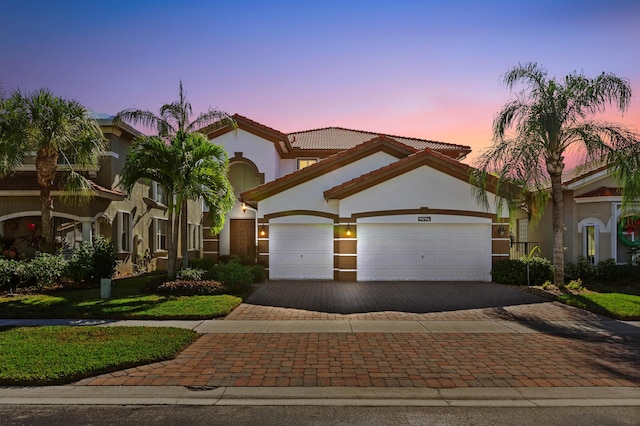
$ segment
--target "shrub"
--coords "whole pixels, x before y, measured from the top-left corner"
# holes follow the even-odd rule
[[[570,281],[571,282],[567,283],[565,287],[570,290],[576,291],[580,291],[584,290],[584,288],[582,284],[582,281],[579,277],[578,279]]]
[[[241,260],[240,256],[236,255],[221,255],[223,256],[219,256],[219,264],[223,264],[234,263],[240,264]]]
[[[21,284],[21,282],[27,278],[26,273],[26,262],[0,257],[0,289],[7,289],[11,292]]]
[[[542,285],[542,289],[545,290],[551,290],[555,288],[551,281],[545,281]]]
[[[618,279],[619,272],[619,268],[614,259],[610,258],[599,262],[596,267],[596,275],[598,279],[605,281],[614,281]]]
[[[191,280],[180,279],[172,281],[164,282],[155,289],[155,291],[161,294],[182,295],[214,295],[223,293],[223,284],[217,281],[209,280]]]
[[[210,270],[215,266],[216,262],[212,259],[198,258],[200,259],[190,259],[189,262],[189,267],[201,269],[205,271],[209,271]]]
[[[553,265],[549,260],[539,257],[532,256],[516,260],[508,259],[497,262],[491,272],[493,281],[503,284],[520,285],[527,285],[527,265],[529,268],[529,285],[541,285],[546,281],[553,279]]]
[[[263,283],[266,279],[266,273],[265,269],[262,265],[258,264],[257,264],[250,266],[253,277],[253,283]]]
[[[577,260],[577,264],[569,263],[565,266],[565,274],[571,279],[591,280],[597,276],[597,268],[592,264],[583,256],[579,256]]]
[[[93,242],[83,242],[78,248],[74,249],[71,254],[65,275],[78,283],[85,281],[92,283],[98,283],[101,278],[110,278],[113,276],[118,259],[117,258],[114,247],[111,241],[101,236],[97,236]]]
[[[56,283],[63,276],[68,264],[67,260],[61,255],[50,255],[52,254],[38,252],[33,260],[25,263],[26,270],[25,273],[27,279],[24,281],[32,281],[37,287],[42,288],[50,286]]]
[[[218,264],[213,270],[218,280],[222,282],[227,293],[235,295],[245,294],[251,287],[253,283],[254,277],[251,268],[235,262],[230,262],[225,264]]]
[[[182,269],[177,272],[176,277],[179,280],[186,280],[201,281],[205,273],[205,270],[197,268],[188,267]]]

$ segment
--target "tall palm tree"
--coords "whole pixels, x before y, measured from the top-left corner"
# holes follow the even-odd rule
[[[146,127],[157,129],[157,136],[171,142],[185,139],[188,135],[208,126],[220,126],[228,124],[234,125],[232,118],[225,112],[209,109],[192,120],[193,113],[191,104],[187,101],[181,80],[179,86],[179,95],[178,100],[161,106],[159,115],[149,111],[136,109],[129,109],[119,112],[114,119],[115,122],[125,122],[132,125],[141,125]],[[187,239],[187,206],[186,201],[180,210],[183,216],[182,247],[182,261],[185,268],[188,264]]]
[[[196,200],[202,198],[214,216],[212,228],[214,232],[219,232],[224,223],[224,218],[235,202],[233,189],[227,177],[228,161],[226,153],[221,146],[210,143],[203,134],[194,133],[172,138],[169,144],[166,139],[155,136],[142,136],[135,140],[129,151],[121,176],[120,186],[129,193],[139,179],[149,179],[159,183],[167,195],[169,231],[168,252],[168,273],[170,278],[175,277],[177,266],[177,250],[180,222],[181,207],[186,200]]]
[[[631,88],[629,82],[609,73],[603,73],[592,80],[575,72],[559,80],[547,77],[547,71],[536,63],[518,64],[503,76],[503,82],[511,90],[519,84],[524,84],[526,88],[502,108],[493,122],[494,144],[476,160],[477,169],[474,173],[478,199],[487,206],[486,190],[488,179],[491,175],[498,175],[498,194],[508,201],[528,198],[534,210],[540,215],[549,197],[550,186],[552,210],[554,283],[562,286],[564,281],[563,219],[564,213],[562,187],[565,154],[569,151],[583,154],[585,163],[602,162],[609,165],[613,176],[623,188],[623,204],[627,206],[640,195],[640,145],[637,134],[619,125],[594,120],[594,116],[612,106],[622,112],[626,111],[631,98]],[[515,182],[519,190],[513,191]]]
[[[10,97],[0,101],[0,176],[10,173],[22,164],[34,151],[36,155],[35,161],[37,181],[40,189],[41,221],[41,233],[44,248],[52,248],[53,230],[51,218],[54,207],[51,192],[57,172],[63,172],[65,176],[64,182],[65,202],[83,202],[92,194],[91,182],[73,169],[75,164],[80,168],[99,165],[100,155],[104,152],[106,142],[99,125],[86,108],[76,101],[68,100],[55,96],[45,88],[25,95],[16,89]],[[60,159],[65,166],[59,167]]]

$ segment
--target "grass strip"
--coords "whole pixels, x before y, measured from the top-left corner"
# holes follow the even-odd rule
[[[0,331],[0,385],[53,385],[69,383],[87,377],[173,358],[187,346],[197,339],[197,333],[191,330],[174,328],[67,326],[53,326],[49,327],[6,327]]]
[[[614,318],[624,320],[640,320],[640,296],[632,294],[619,293],[615,292],[602,293],[596,292],[583,292],[574,294],[563,294],[557,296],[558,300],[566,304],[588,310]]]

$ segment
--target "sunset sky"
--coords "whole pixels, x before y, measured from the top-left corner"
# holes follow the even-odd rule
[[[210,107],[245,116],[284,132],[335,126],[470,145],[476,154],[491,144],[491,125],[497,110],[513,96],[500,82],[500,76],[518,63],[536,61],[558,78],[577,70],[592,78],[605,70],[630,80],[636,93],[626,115],[611,114],[608,118],[640,130],[640,2],[636,0],[438,1],[348,1],[194,1],[142,0],[48,1],[3,1],[0,18],[0,81],[6,93],[18,88],[26,92],[46,86],[59,96],[76,99],[92,110],[113,114],[132,107],[157,111],[162,104],[176,99],[180,79],[197,113]]]

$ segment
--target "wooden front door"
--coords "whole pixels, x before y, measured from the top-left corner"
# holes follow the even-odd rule
[[[255,257],[255,219],[230,219],[230,254],[240,256],[242,260],[249,260],[253,261]]]

